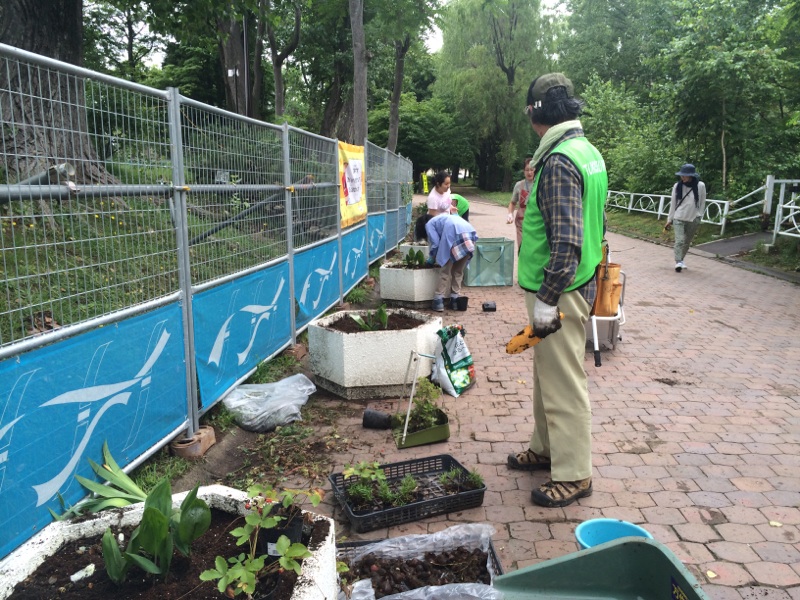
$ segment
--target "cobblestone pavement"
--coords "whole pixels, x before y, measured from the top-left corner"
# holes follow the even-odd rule
[[[337,473],[347,464],[362,460],[392,462],[445,453],[483,474],[488,488],[482,507],[362,534],[351,533],[346,519],[329,494],[321,508],[336,517],[338,534],[357,540],[436,531],[460,522],[489,522],[497,529],[493,539],[506,572],[579,550],[573,532],[580,521],[597,517],[618,518],[640,524],[671,549],[696,576],[711,599],[800,600],[800,286],[737,268],[696,250],[689,253],[683,273],[674,272],[671,248],[609,234],[612,261],[621,263],[627,277],[624,305],[627,319],[615,350],[604,350],[602,367],[595,367],[590,348],[585,359],[593,408],[593,495],[565,508],[544,509],[531,504],[530,491],[548,476],[507,470],[506,454],[525,449],[532,429],[532,351],[508,356],[503,347],[526,323],[523,294],[519,287],[468,287],[469,311],[444,313],[445,323],[463,323],[476,366],[478,383],[458,399],[446,397],[443,404],[452,422],[449,442],[398,451],[387,431],[364,430],[359,419],[339,424],[340,432],[358,441],[350,453],[335,456]],[[469,217],[482,237],[514,237],[513,225],[505,225],[505,208],[473,200]],[[480,305],[489,300],[496,302],[497,312],[481,312]],[[392,401],[369,403],[372,407],[392,409]]]

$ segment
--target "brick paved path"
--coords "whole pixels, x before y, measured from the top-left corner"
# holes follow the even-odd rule
[[[361,460],[400,461],[446,452],[485,477],[488,490],[482,507],[364,534],[349,534],[348,522],[329,494],[323,509],[336,517],[338,533],[355,540],[437,531],[458,522],[490,522],[496,529],[495,544],[506,572],[578,550],[573,531],[582,520],[598,517],[620,518],[642,525],[689,567],[710,597],[717,599],[764,598],[771,600],[800,600],[800,287],[734,267],[692,250],[684,273],[674,273],[671,248],[609,234],[613,261],[621,263],[628,277],[625,300],[627,318],[617,350],[603,352],[603,365],[595,368],[591,348],[585,354],[593,411],[594,495],[564,509],[543,509],[531,504],[530,491],[547,476],[507,470],[506,455],[525,448],[532,429],[531,389],[532,354],[506,355],[504,345],[527,322],[521,290],[517,287],[467,288],[469,311],[444,313],[445,324],[462,322],[478,373],[478,384],[458,399],[447,397],[443,404],[451,419],[451,439],[445,443],[398,451],[386,431],[363,430],[360,420],[339,424],[341,434],[358,441],[351,454],[334,456],[339,473],[345,464]],[[514,236],[513,225],[505,225],[505,208],[472,200],[470,218],[482,237]],[[498,312],[484,313],[479,308],[485,300],[495,300]],[[374,401],[370,406],[392,410],[398,403]]]

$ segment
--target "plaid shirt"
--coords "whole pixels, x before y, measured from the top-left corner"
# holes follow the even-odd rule
[[[549,262],[545,269],[544,280],[537,293],[537,298],[548,305],[556,306],[564,290],[573,283],[578,265],[580,261],[583,241],[583,208],[582,204],[583,188],[582,176],[576,166],[565,155],[555,154],[547,158],[542,168],[536,200],[545,225],[546,235],[551,252]],[[589,282],[576,290],[592,305],[596,294],[596,282],[593,276]],[[560,141],[583,136],[583,129],[577,128],[567,132]]]
[[[457,261],[465,257],[469,257],[471,258],[474,253],[475,241],[477,239],[477,235],[473,232],[466,232],[459,235],[456,242],[451,249],[451,255],[454,261]]]

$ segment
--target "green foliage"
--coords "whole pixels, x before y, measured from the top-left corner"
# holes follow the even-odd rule
[[[408,432],[415,432],[434,427],[442,424],[442,412],[435,402],[442,396],[442,390],[425,377],[420,377],[417,381],[412,402],[413,406],[409,414],[408,427]],[[398,413],[393,415],[392,422],[393,429],[403,428],[405,424],[405,414]]]
[[[351,304],[361,304],[365,302],[369,297],[369,289],[361,285],[359,285],[350,290],[345,297],[345,301]]]
[[[113,458],[105,441],[102,449],[104,465],[99,465],[90,459],[88,461],[92,469],[102,480],[106,481],[109,485],[105,485],[78,475],[75,476],[81,485],[95,495],[84,500],[61,515],[57,515],[51,510],[52,516],[57,520],[61,520],[86,513],[94,513],[110,508],[118,508],[145,501],[148,496],[119,466]]]
[[[172,509],[171,487],[169,480],[163,479],[145,499],[143,515],[139,525],[133,532],[125,552],[121,552],[116,539],[108,527],[102,539],[103,557],[107,573],[110,579],[118,585],[123,582],[131,565],[136,565],[147,573],[158,575],[164,580],[168,574],[173,556],[173,549],[177,548],[184,556],[189,556],[192,543],[208,530],[211,522],[210,509],[202,499],[197,498],[198,485],[188,494],[177,510]]]
[[[364,316],[354,315],[349,316],[360,326],[362,330],[367,331],[386,330],[388,325],[388,315],[385,304],[374,310],[365,311]]]
[[[343,474],[344,478],[357,477],[360,482],[371,483],[375,482],[379,483],[387,480],[385,473],[380,467],[380,463],[376,462],[368,462],[362,461],[356,465],[349,465],[345,467]]]
[[[295,357],[288,354],[281,354],[268,361],[260,363],[254,373],[246,382],[250,384],[258,384],[273,383],[300,372],[301,364]]]
[[[444,488],[454,492],[471,490],[483,487],[484,483],[483,477],[475,470],[466,472],[459,468],[455,467],[443,473],[439,477],[439,481]]]
[[[411,503],[415,499],[415,495],[419,485],[415,478],[411,474],[407,474],[400,482],[394,498],[395,505],[400,506]]]
[[[420,250],[410,249],[403,261],[406,267],[410,269],[420,268],[424,268],[426,265],[426,258],[424,253]]]
[[[234,413],[227,409],[223,403],[219,402],[207,412],[203,416],[201,420],[201,424],[209,425],[223,433],[235,426],[235,417]]]
[[[266,564],[267,555],[256,556],[258,536],[261,530],[278,527],[285,518],[272,512],[278,506],[299,508],[298,498],[307,498],[315,508],[322,500],[322,493],[319,489],[303,490],[286,489],[279,491],[271,486],[259,484],[251,486],[248,490],[249,499],[245,504],[245,508],[250,511],[245,517],[243,525],[232,530],[230,534],[237,538],[237,546],[248,545],[248,552],[226,559],[217,555],[214,568],[201,572],[200,579],[204,581],[218,581],[218,590],[222,593],[227,593],[229,586],[235,595],[244,593],[250,596],[255,592],[258,579],[266,573],[280,569],[293,570],[300,576],[302,559],[312,556],[306,546],[298,541],[293,543],[285,534],[279,537],[275,547],[279,557],[277,562]]]

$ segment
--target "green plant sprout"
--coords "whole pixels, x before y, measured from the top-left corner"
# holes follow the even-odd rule
[[[382,305],[373,311],[366,311],[364,317],[357,315],[350,315],[353,320],[360,326],[362,330],[367,331],[383,330],[387,329],[388,323],[388,315],[385,305]]]

